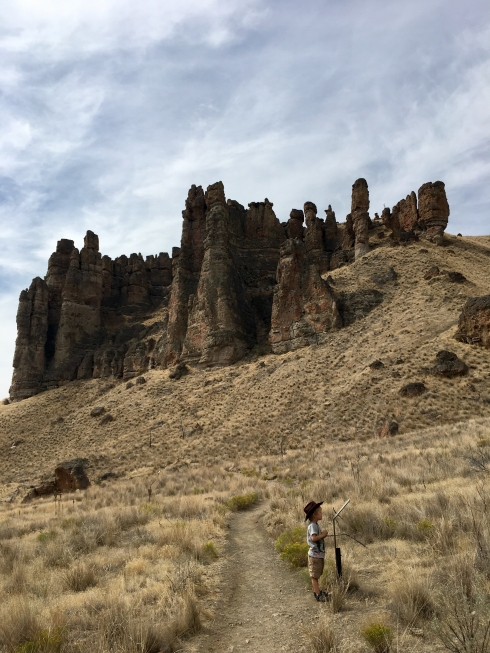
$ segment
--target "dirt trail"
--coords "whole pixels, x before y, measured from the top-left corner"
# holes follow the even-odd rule
[[[261,524],[264,507],[237,514],[231,516],[228,550],[221,572],[222,587],[215,613],[215,620],[202,634],[188,642],[184,650],[188,653],[242,653],[276,653],[280,651],[294,651],[298,653],[308,651],[302,630],[310,623],[315,623],[320,605],[315,602],[311,590],[307,589],[303,579],[293,572],[281,561]]]

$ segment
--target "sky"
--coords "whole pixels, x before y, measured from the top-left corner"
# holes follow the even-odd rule
[[[227,197],[245,204],[269,198],[281,222],[306,201],[316,202],[320,216],[330,203],[341,222],[349,211],[351,184],[360,176],[369,183],[372,213],[392,205],[427,181],[444,180],[451,210],[449,233],[490,234],[490,3],[486,0],[277,0],[145,0],[0,0],[0,339],[0,398],[8,395],[16,333],[15,319],[19,294],[35,276],[45,276],[48,258],[60,238],[72,238],[80,248],[87,228],[99,234],[101,252],[113,257],[131,253],[154,254],[180,245],[181,215],[188,189],[194,183],[205,187],[222,179]]]

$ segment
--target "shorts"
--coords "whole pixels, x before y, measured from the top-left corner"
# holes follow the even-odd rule
[[[316,558],[308,555],[308,569],[310,577],[315,579],[319,579],[323,573],[324,567],[324,558]]]

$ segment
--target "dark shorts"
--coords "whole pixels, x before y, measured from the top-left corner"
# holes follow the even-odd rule
[[[323,573],[324,567],[324,558],[316,558],[308,555],[308,569],[310,577],[315,579],[319,579]]]

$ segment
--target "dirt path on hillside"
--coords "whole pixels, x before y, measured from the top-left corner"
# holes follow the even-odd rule
[[[304,636],[304,627],[316,621],[321,604],[316,603],[311,592],[301,577],[281,561],[261,523],[264,507],[247,512],[234,514],[231,518],[226,557],[221,569],[221,589],[215,612],[215,621],[204,629],[203,633],[189,641],[182,650],[188,653],[242,653],[275,653],[282,651],[306,652],[308,648]]]

